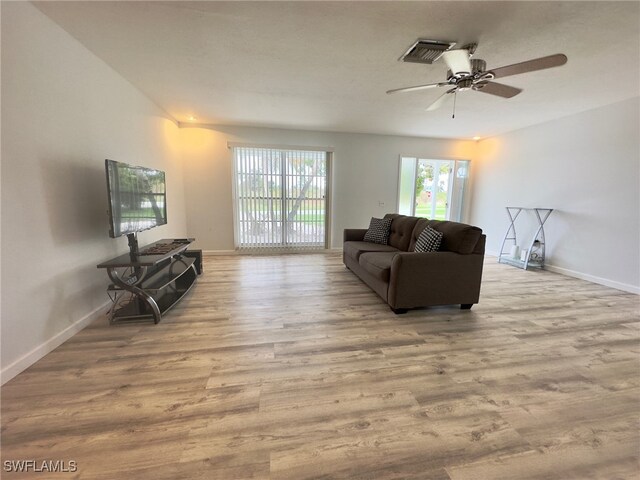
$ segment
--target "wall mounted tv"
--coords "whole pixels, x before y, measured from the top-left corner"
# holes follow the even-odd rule
[[[157,170],[133,165],[106,159],[105,161],[109,206],[110,236],[114,238],[126,235],[132,237],[138,232],[168,223],[167,222],[165,172]]]

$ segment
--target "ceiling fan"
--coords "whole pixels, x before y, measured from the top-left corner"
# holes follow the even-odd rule
[[[458,92],[473,90],[505,98],[512,98],[523,90],[496,82],[492,80],[519,74],[556,67],[563,65],[567,62],[567,57],[563,54],[556,54],[498,68],[487,70],[485,61],[480,59],[471,59],[478,44],[470,44],[458,49],[450,49],[455,43],[423,40],[419,39],[400,59],[404,61],[429,64],[438,59],[443,58],[448,67],[447,80],[443,82],[413,86],[389,90],[385,93],[390,94],[409,92],[441,87],[452,87],[425,109],[430,112],[437,109]]]

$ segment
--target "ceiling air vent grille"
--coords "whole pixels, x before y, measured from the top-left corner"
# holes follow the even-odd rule
[[[430,64],[439,59],[441,55],[455,45],[455,42],[433,41],[435,40],[418,39],[399,59],[400,61],[426,64]]]

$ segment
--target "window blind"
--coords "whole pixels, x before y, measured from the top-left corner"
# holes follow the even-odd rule
[[[235,231],[237,247],[242,250],[271,249],[317,249],[326,247],[326,206],[328,158],[329,153],[325,151],[233,146],[234,166]]]

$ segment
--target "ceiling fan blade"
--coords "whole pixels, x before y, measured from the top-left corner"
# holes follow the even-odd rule
[[[453,50],[445,51],[442,56],[448,67],[453,74],[464,73],[470,74],[472,70],[471,64],[469,56],[469,51],[465,49],[459,49]]]
[[[510,86],[494,82],[487,82],[489,83],[479,84],[473,87],[474,90],[498,96],[505,98],[511,98],[517,95],[522,92],[522,89],[517,88]]]
[[[523,62],[489,70],[494,76],[494,78],[502,78],[508,76],[556,67],[563,65],[567,63],[567,57],[563,53],[549,56]]]
[[[430,105],[426,108],[426,111],[431,111],[435,110],[439,108],[450,98],[450,94],[454,93],[456,90],[456,88],[452,88],[446,92],[437,99]]]
[[[401,93],[421,90],[451,85],[448,83],[435,83],[433,84],[428,84],[401,88],[389,90],[385,93],[390,94]]]

